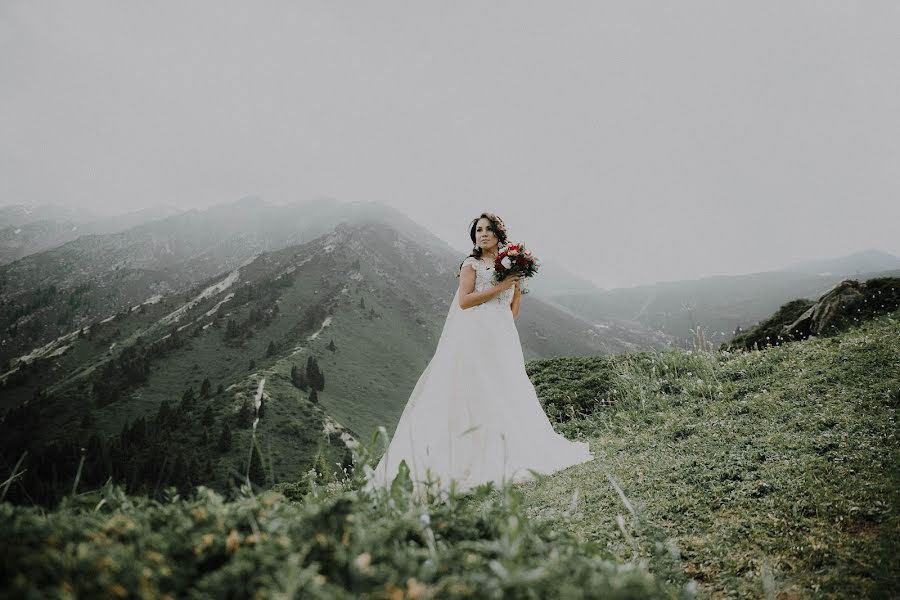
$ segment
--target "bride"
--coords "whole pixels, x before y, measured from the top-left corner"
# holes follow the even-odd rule
[[[514,320],[518,316],[520,305],[519,275],[513,275],[498,283],[494,279],[493,261],[508,238],[502,219],[491,213],[483,213],[469,226],[474,251],[460,264],[459,285],[452,302],[434,355],[413,389],[386,452],[375,469],[368,472],[368,486],[389,486],[404,460],[414,482],[436,481],[440,488],[464,491],[490,481],[500,484],[532,479],[532,471],[546,474],[593,459],[586,443],[569,441],[554,431],[539,402],[534,388],[526,373],[521,346]]]

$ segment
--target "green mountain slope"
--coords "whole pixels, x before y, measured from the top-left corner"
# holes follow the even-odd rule
[[[192,210],[131,228],[119,233],[104,235],[86,235],[57,248],[29,256],[0,267],[0,364],[23,355],[30,349],[156,297],[184,292],[208,279],[241,267],[263,252],[275,251],[319,237],[344,221],[354,223],[378,218],[399,228],[413,229],[418,227],[396,210],[376,203],[344,203],[327,200],[276,206],[251,197],[237,202],[215,206],[203,211]]]

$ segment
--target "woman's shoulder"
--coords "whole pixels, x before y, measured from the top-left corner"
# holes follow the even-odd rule
[[[477,267],[480,261],[476,258],[470,255],[462,261],[461,266],[469,266],[473,268]]]

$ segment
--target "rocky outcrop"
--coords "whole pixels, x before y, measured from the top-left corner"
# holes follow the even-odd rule
[[[732,341],[722,347],[753,349],[818,336],[834,335],[870,319],[896,311],[900,306],[900,277],[883,277],[865,281],[847,280],[840,282],[814,302],[807,300],[795,300],[782,306],[776,314],[749,330],[736,335]]]
[[[895,311],[900,307],[900,278],[892,277],[870,279],[864,282],[845,280],[824,294],[819,300],[792,323],[785,326],[782,331],[785,338],[802,339],[812,336],[834,335],[867,320]]]

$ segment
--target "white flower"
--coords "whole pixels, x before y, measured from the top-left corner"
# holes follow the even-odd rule
[[[509,256],[505,257],[501,260],[501,264],[504,268],[508,269],[511,267],[512,263],[509,257],[507,257]]]

